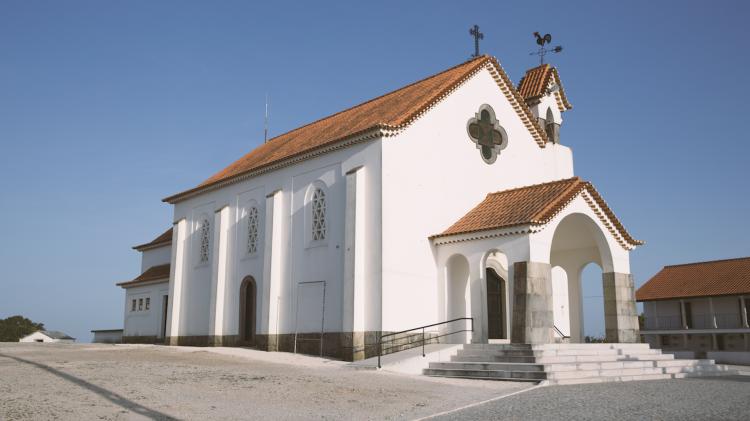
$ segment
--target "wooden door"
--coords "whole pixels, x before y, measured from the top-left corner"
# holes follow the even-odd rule
[[[504,310],[505,304],[505,291],[504,282],[500,276],[492,269],[488,268],[486,271],[487,293],[488,325],[488,339],[505,339],[505,314]]]

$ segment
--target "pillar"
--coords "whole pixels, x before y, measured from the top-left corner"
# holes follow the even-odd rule
[[[605,319],[605,327],[606,341],[612,343],[635,343],[639,342],[639,333],[638,316],[636,306],[634,287],[634,282],[631,274],[609,272],[603,274],[603,284]]]
[[[178,345],[181,310],[182,295],[184,276],[184,267],[187,226],[187,220],[184,218],[173,224],[173,229],[169,287],[168,316],[166,338],[165,343],[169,345]]]
[[[554,319],[552,297],[551,266],[546,263],[530,262],[515,262],[513,266],[513,280],[514,284],[513,293],[514,300],[511,339],[511,343],[520,343],[541,344],[554,342],[553,327]]]
[[[682,329],[684,330],[688,329],[687,314],[686,316],[685,303],[681,298],[680,303],[680,313]]]
[[[360,360],[365,358],[365,267],[364,263],[365,255],[365,198],[364,169],[360,167],[350,171],[346,175],[346,196],[344,254],[344,272],[343,295],[343,318],[341,342],[342,355],[345,360]]]
[[[741,319],[742,327],[747,328],[749,327],[748,322],[747,301],[744,296],[740,296],[741,304]]]
[[[259,332],[256,336],[257,346],[268,351],[279,351],[279,336],[281,301],[281,278],[282,262],[281,258],[282,246],[283,210],[282,203],[283,193],[280,189],[266,196],[265,210],[264,251],[263,279],[261,297],[261,322]]]
[[[714,309],[712,297],[708,297],[709,311],[709,327],[714,329],[718,328],[715,311]]]
[[[211,292],[209,328],[209,345],[216,346],[222,346],[224,333],[225,293],[227,278],[228,241],[229,227],[230,222],[229,217],[230,210],[229,206],[225,206],[215,212],[214,217],[213,246],[213,255],[211,279]]]

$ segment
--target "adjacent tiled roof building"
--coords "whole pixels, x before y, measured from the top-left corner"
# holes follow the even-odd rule
[[[682,298],[730,295],[750,294],[750,257],[666,266],[636,291],[636,301],[649,301]]]
[[[164,232],[151,241],[147,243],[135,246],[132,248],[138,251],[143,251],[154,248],[169,245],[171,244],[173,230],[170,228]]]
[[[152,266],[136,278],[130,281],[119,283],[116,285],[124,288],[136,286],[162,280],[168,280],[170,273],[170,264],[164,264],[162,265]]]

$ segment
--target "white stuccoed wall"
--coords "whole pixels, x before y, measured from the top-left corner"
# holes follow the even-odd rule
[[[482,70],[399,135],[383,141],[383,303],[383,330],[396,330],[431,323],[438,321],[438,277],[434,252],[428,239],[430,235],[440,233],[484,199],[488,193],[520,186],[530,185],[573,176],[572,152],[566,146],[548,144],[544,149],[538,146],[487,70]],[[492,106],[500,124],[509,136],[509,142],[494,164],[488,165],[481,159],[479,151],[467,135],[466,124],[484,103]]]
[[[123,336],[154,336],[161,337],[162,320],[163,310],[163,296],[169,294],[168,282],[164,282],[129,288],[125,289],[124,321]],[[132,299],[144,299],[150,296],[150,307],[148,311],[137,311],[131,311],[131,303]]]
[[[141,273],[145,272],[149,268],[155,266],[166,264],[170,263],[171,257],[171,245],[164,245],[166,246],[151,249],[141,252],[142,256]]]
[[[179,336],[194,335],[208,335],[211,297],[211,265],[196,265],[198,251],[197,218],[204,214],[210,215],[212,223],[214,211],[225,206],[229,206],[229,240],[227,254],[223,325],[218,332],[224,335],[237,335],[239,326],[239,295],[241,282],[247,276],[252,276],[256,282],[258,294],[256,310],[256,333],[267,333],[268,316],[263,314],[271,305],[262,299],[262,292],[268,290],[264,277],[266,225],[266,196],[280,189],[281,219],[279,225],[281,262],[279,296],[270,298],[279,302],[278,326],[272,333],[294,333],[296,321],[297,285],[302,282],[326,281],[325,314],[325,330],[331,332],[342,331],[342,293],[345,196],[345,173],[353,168],[364,167],[368,175],[365,180],[366,200],[366,226],[369,252],[365,254],[366,289],[369,297],[366,309],[365,325],[367,329],[376,330],[380,324],[380,162],[381,158],[380,139],[375,139],[221,188],[175,204],[174,209],[174,221],[186,218],[188,236],[185,261]],[[311,183],[324,182],[326,189],[328,234],[325,243],[309,247],[307,231],[309,207],[304,206],[306,194]],[[247,256],[245,244],[247,227],[244,216],[250,202],[259,208],[260,216],[259,249],[256,255]],[[317,308],[300,311],[300,320],[318,316]]]

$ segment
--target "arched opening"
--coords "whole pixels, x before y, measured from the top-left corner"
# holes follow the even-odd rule
[[[249,345],[254,344],[255,337],[256,315],[256,295],[257,290],[256,283],[253,277],[249,276],[243,279],[240,289],[240,303],[239,326],[239,338],[240,342]]]
[[[550,255],[550,262],[553,268],[552,278],[553,294],[553,304],[555,320],[555,337],[570,336],[569,341],[575,343],[584,343],[587,335],[601,337],[595,331],[597,326],[603,326],[605,321],[603,316],[604,300],[601,290],[602,280],[602,267],[612,271],[612,259],[610,250],[605,237],[597,224],[587,215],[577,213],[566,216],[557,226],[553,237]],[[591,331],[585,331],[585,326],[589,326]],[[564,308],[566,299],[567,294],[567,308]],[[598,280],[592,279],[598,276]]]
[[[555,338],[562,338],[571,336],[570,316],[571,318],[568,285],[568,278],[567,274],[563,268],[559,266],[554,266],[551,271],[552,277],[552,293],[553,313],[555,332],[553,332]]]
[[[450,257],[446,264],[446,310],[447,320],[470,317],[470,284],[469,280],[470,272],[468,260],[463,255],[457,254]],[[448,336],[450,341],[456,343],[465,343],[468,339],[468,332],[462,332]],[[448,329],[457,330],[466,323],[455,323]]]
[[[545,120],[545,131],[547,135],[549,140],[555,143],[558,143],[559,137],[558,139],[559,133],[559,124],[555,122],[553,114],[551,108],[547,108]]]
[[[582,310],[584,323],[582,327],[584,342],[602,342],[605,338],[604,298],[602,276],[602,269],[598,264],[591,262],[582,267],[580,276],[581,282]]]

